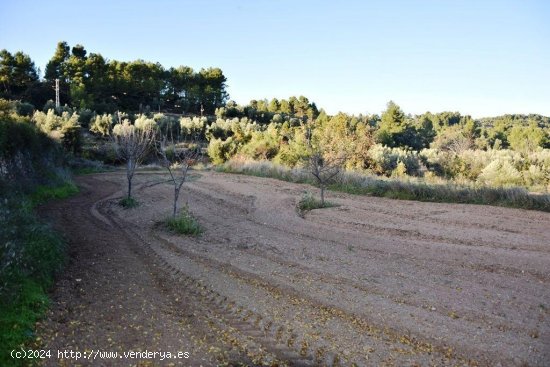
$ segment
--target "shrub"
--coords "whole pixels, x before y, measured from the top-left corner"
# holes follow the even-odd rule
[[[528,170],[524,171],[523,174],[524,180],[526,185],[530,187],[536,187],[543,188],[549,184],[550,178],[550,171],[543,168],[537,165],[531,164]]]
[[[278,154],[274,159],[274,163],[285,165],[289,167],[295,167],[305,160],[309,154],[308,148],[308,144],[305,129],[299,128],[291,128],[288,132],[288,140],[280,146]]]
[[[394,170],[393,169],[392,176],[397,177],[403,177],[407,176],[407,168],[404,162],[399,161],[395,169]]]
[[[31,117],[33,115],[34,111],[34,105],[24,102],[16,101],[15,104],[15,109],[17,114],[21,116]]]
[[[181,117],[180,122],[181,133],[185,136],[190,136],[199,138],[202,138],[204,134],[207,120],[206,117],[201,118],[195,117],[191,118],[187,117]]]
[[[36,111],[33,115],[32,120],[40,130],[62,143],[67,151],[71,151],[75,153],[81,150],[80,126],[78,121],[79,117],[78,114],[65,111],[60,116],[55,114],[55,110],[51,109],[46,113]]]
[[[226,161],[232,157],[237,151],[238,147],[231,136],[225,140],[215,138],[210,140],[207,150],[209,156],[214,164],[220,164]]]
[[[130,209],[139,206],[139,204],[137,200],[136,200],[132,197],[125,197],[122,199],[118,201],[119,205],[123,207],[125,209]]]
[[[392,148],[378,144],[374,144],[368,151],[372,169],[376,172],[383,175],[390,176],[397,167],[399,162],[401,162],[405,165],[407,174],[412,175],[416,175],[420,166],[420,161],[417,153],[413,151],[402,148]]]
[[[247,157],[254,159],[258,159],[269,160],[275,157],[279,149],[277,138],[278,133],[275,125],[269,125],[266,131],[254,131],[249,142],[240,149],[240,153]]]
[[[89,109],[83,109],[79,111],[78,116],[79,116],[78,120],[81,126],[87,128],[89,127],[91,122],[97,114],[95,112]]]
[[[478,178],[478,181],[486,185],[493,186],[517,186],[523,184],[522,174],[507,160],[497,159],[484,168]]]
[[[325,201],[324,204],[319,200],[314,197],[312,193],[306,192],[299,201],[297,205],[297,209],[300,214],[303,214],[308,211],[316,209],[334,207],[335,204]]]
[[[165,224],[168,229],[176,233],[181,234],[186,234],[195,236],[200,234],[204,231],[197,220],[185,209],[178,216],[165,219]]]
[[[113,116],[109,114],[104,114],[102,115],[98,115],[94,117],[90,126],[90,131],[94,133],[99,134],[105,137],[110,135],[112,124],[113,126]]]
[[[241,119],[237,118],[222,120],[224,119],[218,119],[207,128],[205,134],[207,139],[219,138],[224,139],[233,136],[235,140],[241,144],[247,143],[251,136],[252,131],[257,131],[262,128],[255,122],[251,122],[245,117]]]
[[[140,115],[137,115],[139,116],[135,119],[134,126],[138,129],[143,130],[152,129],[152,130],[156,129],[157,125],[157,124],[154,119],[149,118],[144,114]]]
[[[155,113],[153,119],[158,127],[159,131],[167,136],[176,137],[180,136],[180,131],[181,131],[178,120],[177,118],[160,113]]]

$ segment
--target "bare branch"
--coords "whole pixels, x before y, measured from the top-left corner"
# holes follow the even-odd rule
[[[129,121],[125,120],[124,122],[116,125],[113,130],[113,135],[112,139],[118,158],[126,162],[127,168],[128,192],[128,198],[131,198],[132,180],[135,170],[143,160],[148,152],[154,137],[155,133],[154,129],[150,126],[145,126],[141,128],[131,125]]]
[[[316,149],[310,148],[311,152],[308,160],[306,164],[309,171],[315,178],[321,190],[321,202],[324,206],[324,191],[327,185],[334,181],[334,180],[341,172],[346,159],[344,155],[340,154],[335,157],[331,157],[329,156],[319,148]]]
[[[165,133],[161,138],[160,142],[157,146],[157,152],[160,162],[169,172],[174,189],[173,217],[177,216],[178,208],[178,200],[181,189],[187,178],[190,167],[198,162],[202,155],[202,150],[197,140],[192,140],[188,139],[184,142],[180,143],[175,142],[172,136],[170,141]]]

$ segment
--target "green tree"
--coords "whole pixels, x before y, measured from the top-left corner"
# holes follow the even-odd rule
[[[70,48],[67,42],[62,42],[58,43],[55,51],[53,56],[47,64],[45,71],[45,79],[52,82],[56,79],[62,78],[65,74],[63,69],[65,61],[69,58],[70,54]]]
[[[47,64],[45,70],[44,78],[47,86],[52,92],[55,85],[55,80],[60,79],[60,98],[61,104],[69,103],[69,87],[66,70],[66,62],[70,56],[70,46],[64,41],[57,44],[54,54]]]
[[[279,111],[280,105],[278,100],[277,98],[273,98],[269,103],[268,107],[268,111],[274,113],[280,112]]]
[[[397,104],[392,101],[388,102],[386,110],[382,114],[378,130],[376,134],[376,140],[380,143],[387,146],[394,147],[399,145],[398,136],[404,132],[405,114]]]
[[[167,87],[165,97],[167,103],[172,103],[176,111],[188,112],[193,103],[191,92],[195,79],[194,72],[192,68],[185,66],[180,66],[177,68],[170,68],[167,73],[168,74]]]
[[[288,101],[284,99],[280,101],[280,107],[279,111],[284,114],[286,114],[288,115],[292,113],[290,105]]]
[[[9,99],[21,99],[25,94],[34,84],[38,82],[38,74],[34,63],[29,56],[21,52],[17,52],[13,55],[5,49],[0,51],[0,71],[1,97]]]
[[[218,68],[210,68],[206,69],[201,69],[198,76],[197,75],[199,90],[197,104],[197,112],[199,112],[201,103],[206,113],[213,114],[216,108],[224,105],[228,97],[226,90],[226,78],[223,74],[222,70]]]
[[[543,146],[545,142],[545,136],[544,131],[540,128],[534,123],[533,123],[528,126],[514,126],[510,131],[508,137],[508,141],[512,149],[516,151],[528,153],[533,151],[537,148]]]

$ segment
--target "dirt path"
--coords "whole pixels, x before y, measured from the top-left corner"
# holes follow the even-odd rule
[[[71,245],[71,264],[57,287],[50,316],[40,327],[45,347],[55,350],[189,352],[189,359],[102,359],[77,361],[85,365],[255,365],[490,365],[545,366],[550,359],[550,215],[546,213],[472,205],[433,204],[336,194],[328,196],[338,207],[310,212],[302,219],[294,209],[303,191],[312,188],[269,179],[201,172],[187,185],[184,198],[206,231],[200,238],[176,237],[153,225],[169,212],[171,188],[166,184],[152,185],[162,179],[158,174],[139,174],[136,192],[141,207],[123,211],[113,198],[122,195],[123,177],[117,173],[80,177],[81,195],[45,208],[45,212],[66,235]],[[58,359],[50,359],[46,365],[58,365]],[[67,359],[65,365],[74,365],[76,361]]]

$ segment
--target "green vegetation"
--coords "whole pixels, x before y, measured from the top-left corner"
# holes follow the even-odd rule
[[[344,172],[338,182],[329,186],[329,190],[361,195],[368,195],[406,200],[492,205],[545,211],[550,212],[550,194],[533,194],[522,188],[489,187],[476,185],[467,186],[448,183],[429,183],[418,179],[410,178],[406,181],[402,179],[383,178],[352,172]],[[292,169],[268,162],[240,161],[233,160],[215,168],[220,172],[244,174],[262,177],[270,177],[297,183],[316,184],[309,172],[296,168]]]
[[[310,143],[322,148],[320,152],[324,162],[335,161],[343,157],[342,165],[346,172],[357,172],[365,175],[398,178],[406,182],[410,180],[456,187],[483,187],[502,188],[519,187],[543,193],[550,191],[550,118],[537,115],[510,115],[489,119],[476,120],[456,113],[425,114],[418,116],[405,115],[395,103],[391,102],[382,116],[351,116],[341,113],[331,117],[321,110],[314,121],[306,116],[293,125],[289,120],[259,124],[244,117],[215,121],[205,128],[205,136],[209,140],[208,153],[213,163],[218,165],[232,159],[261,161],[266,160],[291,168],[305,168],[311,154]]]
[[[35,189],[30,195],[30,199],[33,206],[41,204],[53,199],[62,199],[67,198],[75,194],[79,191],[75,184],[72,182],[66,182],[58,186],[53,186],[55,187],[41,185],[35,188]]]
[[[335,172],[349,174],[354,172],[367,177],[379,176],[374,193],[426,200],[494,203],[498,205],[538,207],[493,192],[511,192],[518,188],[544,194],[550,192],[550,117],[535,115],[508,115],[478,119],[450,111],[409,115],[391,100],[381,115],[349,115],[341,112],[332,117],[305,96],[292,96],[286,99],[256,99],[243,106],[230,100],[225,89],[226,78],[219,69],[203,69],[198,73],[184,66],[167,70],[160,65],[139,60],[132,62],[107,61],[100,54],[88,53],[81,44],[71,48],[64,42],[60,42],[46,69],[44,81],[39,80],[32,60],[23,53],[10,54],[7,50],[0,51],[0,79],[4,81],[0,96],[20,100],[0,103],[0,108],[13,123],[0,125],[0,140],[11,171],[24,171],[30,166],[40,169],[43,165],[17,155],[17,147],[30,144],[33,159],[44,160],[41,143],[54,141],[73,156],[115,164],[126,163],[132,173],[133,160],[121,158],[111,141],[124,130],[153,131],[157,142],[166,136],[177,144],[190,137],[202,146],[213,164],[220,165],[231,160],[268,161],[288,169],[307,170],[315,161],[319,172],[326,170],[329,161]],[[60,78],[64,107],[54,108],[52,101],[37,101],[38,90],[51,97],[52,82]],[[159,147],[152,143],[142,157],[144,162],[158,161],[155,151]],[[454,197],[449,193],[463,190],[478,192],[474,196]],[[43,106],[43,112],[34,110],[34,106]],[[487,194],[491,198],[481,199],[476,196]],[[158,108],[167,113],[151,113]],[[327,183],[316,183],[322,190]],[[33,134],[37,128],[44,134]],[[318,159],[311,160],[314,152]]]
[[[195,218],[190,214],[188,210],[183,210],[175,217],[170,217],[166,219],[164,223],[168,229],[176,233],[196,236],[202,233],[203,229]]]
[[[70,105],[80,109],[91,109],[101,113],[112,113],[118,110],[133,111],[140,113],[160,109],[181,113],[201,113],[201,108],[207,113],[213,114],[216,108],[223,106],[227,98],[226,79],[220,68],[210,68],[194,71],[191,67],[183,66],[167,69],[160,64],[138,60],[129,62],[105,59],[100,53],[90,53],[81,45],[76,45],[71,48],[66,42],[59,42],[52,57],[46,66],[44,80],[39,80],[37,69],[29,56],[21,52],[12,54],[6,50],[0,51],[0,79],[2,83],[0,90],[0,98],[23,100],[41,108],[44,105],[44,112],[54,107],[52,102],[46,102],[55,98],[53,89],[56,79],[60,79],[61,105]],[[88,125],[91,116],[87,116],[84,126]]]
[[[119,201],[119,205],[123,207],[125,209],[129,209],[134,208],[139,206],[139,204],[137,200],[132,197],[124,197]]]
[[[334,207],[335,204],[325,201],[324,203],[314,197],[311,193],[307,192],[302,197],[298,203],[297,208],[298,212],[302,215],[306,212],[316,209]]]
[[[62,189],[41,187],[40,194],[29,199],[13,192],[0,202],[0,242],[4,244],[0,250],[0,345],[2,346],[0,356],[0,366],[26,366],[28,361],[13,359],[8,354],[10,350],[30,345],[33,341],[35,324],[43,315],[48,306],[47,290],[52,286],[55,275],[62,269],[65,261],[65,245],[59,236],[48,226],[37,219],[32,210],[36,198],[55,197],[51,195],[44,195],[48,192],[67,193],[67,189]],[[63,187],[72,187],[69,184]]]
[[[31,119],[32,112],[21,114],[27,107],[0,99],[0,224],[0,291],[0,366],[21,366],[28,365],[28,360],[11,358],[8,351],[24,347],[32,347],[34,342],[34,329],[36,321],[42,317],[48,305],[47,292],[65,261],[65,247],[61,238],[48,226],[40,221],[33,212],[34,207],[51,199],[66,198],[78,191],[63,165],[65,158],[63,147],[73,150],[60,139],[52,139],[50,135],[45,130]],[[48,121],[62,122],[56,127],[63,126],[64,117],[47,119]]]
[[[73,168],[72,171],[74,175],[84,175],[100,173],[113,171],[113,169],[108,167],[79,167],[77,168]]]

